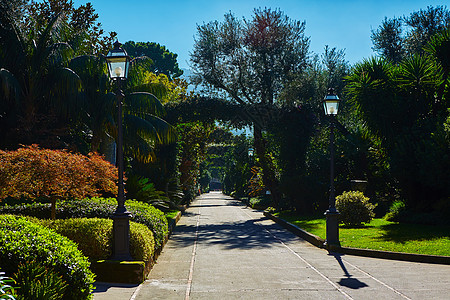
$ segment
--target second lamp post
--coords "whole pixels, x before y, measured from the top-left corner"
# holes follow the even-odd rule
[[[325,245],[328,249],[331,246],[340,246],[339,237],[339,229],[338,225],[339,221],[338,219],[340,214],[336,208],[335,203],[334,171],[334,139],[335,117],[337,115],[339,107],[340,99],[335,93],[333,88],[329,88],[328,92],[323,101],[324,111],[325,109],[325,114],[331,118],[330,135],[330,188],[329,205],[328,209],[325,213],[326,219],[326,240]]]
[[[113,260],[132,260],[130,253],[130,226],[129,221],[131,217],[131,213],[127,211],[125,206],[124,183],[123,142],[122,108],[124,95],[121,89],[121,83],[127,79],[128,71],[130,63],[130,59],[125,50],[121,47],[121,43],[115,41],[113,50],[110,50],[106,57],[110,77],[115,83],[117,88],[116,92],[118,113],[117,118],[117,147],[116,156],[118,171],[118,195],[117,197],[118,205],[113,217]]]

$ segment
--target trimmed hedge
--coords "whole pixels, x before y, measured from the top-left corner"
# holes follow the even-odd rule
[[[49,229],[30,222],[23,217],[19,217],[10,215],[0,215],[0,264],[3,270],[9,274],[13,274],[17,272],[20,264],[26,264],[32,262],[36,262],[58,274],[62,279],[70,288],[66,289],[64,293],[63,299],[68,299],[79,300],[92,298],[94,275],[89,268],[90,264],[87,258],[77,249],[77,245],[72,241]]]
[[[92,260],[105,260],[110,258],[112,254],[113,224],[113,220],[97,218],[70,218],[72,219],[48,220],[42,220],[34,219],[33,222],[37,222],[42,225],[51,229],[77,243],[80,251]],[[130,252],[133,259],[147,262],[153,257],[154,251],[154,240],[152,231],[146,225],[133,222],[130,222]]]
[[[57,219],[80,218],[111,218],[117,206],[117,202],[115,198],[105,198],[96,197],[80,200],[69,200],[57,203],[56,214]],[[167,219],[165,217],[163,212],[146,203],[133,200],[127,200],[125,204],[127,208],[132,214],[131,222],[132,221],[146,225],[153,233],[156,249],[160,248],[163,244],[165,238],[169,232]],[[33,203],[24,205],[10,206],[0,206],[0,213],[16,214],[36,217],[40,219],[50,219],[50,204],[40,203]]]

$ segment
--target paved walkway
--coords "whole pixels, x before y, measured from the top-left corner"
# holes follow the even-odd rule
[[[265,218],[261,212],[246,208],[238,202],[219,193],[208,193],[198,198],[187,211],[180,221],[145,283],[137,287],[108,289],[106,293],[94,293],[94,300],[109,299],[130,299],[135,300],[156,299],[313,299],[450,299],[450,266],[415,263],[350,256],[331,255],[326,251],[313,246]],[[123,292],[120,297],[114,298],[119,292]]]

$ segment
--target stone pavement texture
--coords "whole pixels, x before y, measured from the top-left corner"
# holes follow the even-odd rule
[[[111,286],[98,284],[99,291],[94,294],[94,300],[109,300],[124,299],[136,300],[153,299],[328,299],[450,299],[450,266],[407,262],[334,254],[330,254],[325,250],[314,247],[263,216],[262,212],[246,208],[240,203],[220,193],[212,192],[198,197],[182,217],[147,280],[140,286]]]

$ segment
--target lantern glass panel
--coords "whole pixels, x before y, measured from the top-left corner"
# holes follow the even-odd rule
[[[114,79],[126,79],[128,75],[128,72],[130,60],[125,50],[120,47],[120,42],[116,45],[115,43],[115,48],[109,51],[108,55],[106,57],[107,62],[108,66],[108,70],[111,78]]]
[[[337,115],[339,107],[339,100],[328,100],[324,101],[324,106],[325,114],[328,115]]]

